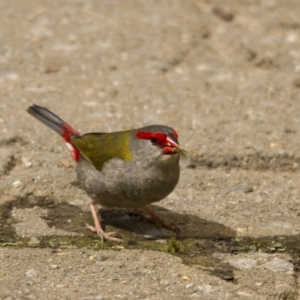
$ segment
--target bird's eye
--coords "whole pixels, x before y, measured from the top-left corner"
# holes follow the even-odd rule
[[[152,144],[157,144],[158,143],[158,139],[157,138],[153,138],[153,136],[150,140]]]

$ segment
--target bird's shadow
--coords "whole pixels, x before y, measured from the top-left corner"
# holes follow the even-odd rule
[[[104,208],[99,208],[99,213],[101,217],[103,225],[106,231],[116,231],[130,240],[150,238],[157,239],[175,236],[181,239],[223,239],[235,237],[235,232],[230,228],[222,224],[215,222],[206,220],[194,215],[185,213],[178,213],[156,205],[149,206],[165,221],[173,224],[180,229],[180,233],[176,233],[164,228],[159,227],[155,224],[147,221],[138,214],[132,209]],[[88,211],[83,211],[80,207],[64,202],[57,203],[56,200],[40,198],[30,197],[26,198],[15,199],[0,206],[0,215],[2,222],[5,226],[0,226],[0,238],[1,236],[1,229],[6,228],[6,236],[10,234],[8,230],[14,222],[11,219],[11,212],[13,208],[31,208],[38,206],[47,210],[46,216],[40,216],[45,220],[49,227],[53,227],[74,233],[78,233],[84,235],[95,236],[94,233],[87,231],[85,227],[86,223],[93,225],[92,214]]]
[[[180,229],[180,233],[176,233],[164,228],[158,226],[146,220],[133,210],[117,209],[100,209],[99,212],[102,218],[104,226],[113,228],[107,228],[110,230],[114,228],[131,233],[144,236],[151,236],[154,238],[161,238],[173,236],[183,239],[193,238],[194,239],[203,239],[226,238],[235,237],[235,232],[231,229],[219,223],[203,219],[191,214],[174,212],[156,205],[149,206],[165,221],[173,224]]]

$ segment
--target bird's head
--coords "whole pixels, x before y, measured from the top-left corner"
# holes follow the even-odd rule
[[[180,156],[185,156],[187,152],[179,147],[178,136],[177,132],[172,128],[166,126],[160,125],[151,125],[135,130],[134,135],[136,154],[140,156],[147,156],[158,157],[163,160],[172,160],[177,158],[177,161]]]

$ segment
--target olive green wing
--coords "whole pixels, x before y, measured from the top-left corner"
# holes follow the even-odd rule
[[[130,141],[131,135],[130,131],[123,131],[125,132],[105,133],[90,133],[80,136],[73,136],[71,142],[79,151],[83,157],[89,161],[94,165],[97,170],[101,171],[105,163],[107,163],[110,159],[114,158],[118,158],[126,161],[130,161],[132,157],[130,147]]]

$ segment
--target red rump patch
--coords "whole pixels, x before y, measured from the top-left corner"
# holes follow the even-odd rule
[[[70,151],[72,157],[75,162],[78,162],[80,158],[80,153],[72,144],[68,143],[66,143],[68,148]]]
[[[74,135],[79,135],[80,133],[69,125],[65,123],[63,125],[63,134],[62,136],[65,141],[69,143],[71,143],[71,136]]]
[[[79,161],[80,157],[80,152],[72,145],[71,141],[72,135],[79,135],[80,133],[69,125],[65,123],[63,125],[63,132],[62,136],[67,146],[71,153],[72,158],[77,162]]]

